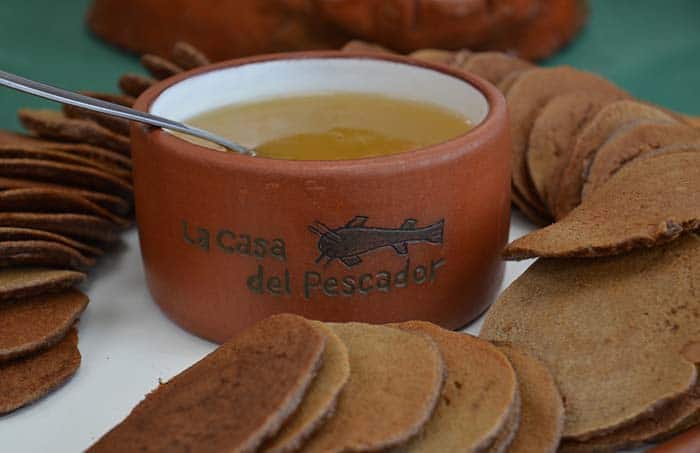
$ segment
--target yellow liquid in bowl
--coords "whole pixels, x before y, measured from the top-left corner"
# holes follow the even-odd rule
[[[379,95],[359,93],[327,93],[281,98],[231,105],[209,111],[186,120],[188,124],[205,129],[256,150],[257,155],[272,158],[294,160],[338,160],[363,158],[395,154],[444,142],[467,132],[473,127],[468,119],[450,110],[436,105],[409,100],[396,99]]]

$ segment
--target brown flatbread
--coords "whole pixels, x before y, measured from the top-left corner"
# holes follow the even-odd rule
[[[318,322],[313,322],[314,327],[321,331],[326,339],[326,344],[322,359],[322,366],[306,394],[300,406],[285,424],[280,432],[263,447],[261,451],[272,453],[277,453],[297,451],[306,439],[311,435],[332,415],[335,410],[340,393],[346,384],[350,375],[350,368],[348,352],[346,347],[339,337],[325,324]]]
[[[461,69],[475,74],[481,77],[495,85],[497,85],[510,73],[517,71],[529,69],[535,67],[532,63],[510,55],[500,52],[480,52],[471,55],[466,62],[461,65]]]
[[[565,441],[559,451],[571,453],[604,452],[615,452],[622,449],[630,449],[665,438],[669,435],[698,423],[697,417],[700,412],[700,380],[698,380],[690,394],[678,398],[655,409],[647,416],[628,427],[624,427],[602,436],[594,437],[586,441]]]
[[[521,398],[518,391],[516,394],[516,399],[514,407],[509,416],[505,425],[497,435],[495,441],[487,448],[487,453],[504,453],[508,451],[519,429],[522,407]]]
[[[4,241],[0,242],[0,268],[16,266],[42,266],[59,268],[64,269],[73,269],[80,270],[88,268],[95,264],[94,260],[83,255],[76,250],[63,244],[49,241],[42,241],[33,240],[29,241]]]
[[[568,162],[562,167],[558,186],[554,193],[555,197],[551,205],[555,219],[559,220],[580,204],[581,199],[580,195],[584,180],[584,171],[593,155],[618,128],[632,121],[648,119],[672,122],[676,122],[673,116],[653,106],[638,101],[628,100],[621,100],[607,105],[598,112],[580,132],[573,143],[573,147],[569,154]]]
[[[565,401],[566,413],[564,438],[583,441],[606,434],[649,417],[661,405],[689,395],[696,384],[698,375],[696,368],[681,352],[687,344],[700,339],[697,320],[700,315],[700,303],[695,285],[700,274],[700,237],[691,234],[667,245],[612,258],[559,260],[540,259],[505,291],[487,314],[481,333],[484,338],[511,342],[542,360],[552,373]]]
[[[6,301],[17,299],[23,299],[36,296],[53,293],[64,290],[80,283],[85,279],[85,274],[78,272],[67,270],[59,270],[44,268],[20,268],[18,269],[4,269],[0,270],[0,312]],[[4,333],[0,331],[0,336]]]
[[[145,91],[156,83],[156,80],[139,74],[128,73],[121,76],[118,82],[119,87],[122,92],[130,96],[137,97],[141,95]]]
[[[61,342],[41,353],[20,358],[0,365],[0,408],[0,414],[8,413],[33,402],[59,387],[75,374],[80,365],[81,357],[77,346],[78,342],[78,335],[76,330],[72,329]]]
[[[285,314],[273,316],[257,323],[151,393],[135,407],[127,418],[105,435],[87,451],[94,452],[150,450],[155,451],[190,450],[200,448],[203,441],[211,451],[255,452],[265,439],[275,434],[299,405],[321,363],[326,338],[309,322],[298,316]]]
[[[207,65],[211,63],[208,57],[198,49],[188,43],[180,41],[175,44],[172,53],[172,59],[174,63],[186,70],[188,70]]]
[[[588,166],[584,170],[584,183],[582,187],[581,197],[582,201],[606,182],[626,164],[643,154],[668,146],[676,144],[689,143],[695,141],[700,143],[700,130],[680,123],[673,123],[650,120],[640,120],[628,124],[617,130],[595,153]]]
[[[515,438],[508,448],[509,453],[549,452],[553,453],[557,451],[563,430],[565,415],[561,395],[551,374],[545,365],[521,349],[508,343],[497,342],[500,351],[504,353],[515,369],[517,376],[522,407],[520,422]]]
[[[141,58],[141,64],[155,79],[162,80],[183,72],[183,69],[176,64],[166,59],[156,55],[150,54],[144,54]]]
[[[94,257],[103,255],[104,251],[100,248],[77,241],[64,236],[46,231],[34,229],[13,227],[0,227],[0,241],[4,242],[9,241],[29,241],[36,240],[54,242],[68,246],[78,251],[85,256]]]
[[[21,179],[0,177],[0,190],[21,189],[29,189],[38,188],[51,190],[55,192],[62,192],[83,197],[108,210],[111,212],[121,216],[130,214],[132,206],[131,200],[124,199],[116,196],[87,190],[67,188],[58,184]]]
[[[302,448],[303,452],[354,451],[360,450],[371,451],[397,446],[419,433],[435,409],[444,379],[445,368],[438,347],[428,337],[389,327],[355,323],[329,325],[348,347],[351,371],[350,378],[339,400],[336,412]]]
[[[498,436],[503,432],[506,441],[512,430],[509,423],[518,410],[518,384],[515,371],[504,354],[491,344],[469,335],[448,331],[430,323],[419,321],[411,321],[395,325],[401,329],[427,335],[436,342],[445,361],[447,375],[438,404],[432,417],[419,435],[400,448],[401,452],[481,451],[495,443]]]
[[[55,183],[77,188],[97,191],[116,195],[130,200],[133,196],[133,188],[131,184],[120,178],[98,169],[75,165],[36,159],[0,159],[0,175],[7,178],[34,179],[39,181]]]
[[[620,94],[603,91],[573,91],[553,98],[544,106],[534,122],[530,135],[526,155],[526,165],[535,189],[540,199],[544,202],[547,209],[551,212],[551,192],[558,187],[558,182],[564,163],[568,161],[568,154],[571,150],[574,139],[582,127],[605,105],[620,99]]]
[[[58,111],[48,110],[40,110],[20,109],[18,113],[19,120],[25,128],[43,137],[65,141],[85,143],[110,149],[125,155],[130,155],[130,144],[129,139],[91,121],[68,118]]]
[[[111,174],[128,182],[131,178],[131,172],[130,170],[111,165],[75,154],[57,150],[42,148],[36,148],[31,146],[21,145],[15,145],[11,146],[5,145],[0,145],[0,159],[31,159],[43,161],[48,161],[92,168]]]
[[[689,151],[687,152],[665,153],[635,161],[624,167],[604,185],[561,221],[517,239],[506,247],[503,255],[508,259],[522,259],[536,257],[585,257],[614,255],[641,247],[650,247],[676,239],[684,232],[700,229],[700,191],[697,186],[700,176],[700,153]]]
[[[0,303],[0,366],[10,360],[37,352],[49,348],[63,339],[88,305],[88,297],[77,290],[69,290],[62,293],[39,295],[26,299]]]
[[[68,236],[74,239],[107,243],[115,242],[119,240],[120,227],[104,219],[90,215],[80,214],[12,213],[0,213],[0,227],[8,227],[37,229]]]
[[[513,144],[513,185],[518,189],[525,200],[539,211],[544,212],[544,206],[536,194],[528,173],[526,163],[526,154],[530,133],[538,113],[550,100],[559,95],[574,91],[602,92],[624,96],[625,92],[600,76],[565,66],[551,68],[539,68],[529,70],[518,77],[508,91],[506,97],[510,114],[510,120]]]
[[[128,157],[108,149],[82,143],[70,143],[47,140],[43,140],[32,136],[8,132],[6,131],[0,131],[0,145],[5,146],[21,146],[41,150],[53,150],[65,152],[96,161],[108,166],[125,169],[130,171],[132,167],[131,159]]]
[[[40,188],[28,188],[26,189],[13,189],[0,191],[0,212],[23,212],[46,213],[67,213],[92,215],[103,218],[120,227],[125,228],[131,225],[131,221],[116,215],[81,196],[73,193]]]

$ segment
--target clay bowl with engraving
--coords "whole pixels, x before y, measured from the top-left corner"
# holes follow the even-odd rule
[[[360,92],[433,103],[465,115],[475,125],[469,132],[441,144],[390,156],[350,160],[322,161],[294,161],[245,156],[196,145],[166,131],[132,125],[133,156],[136,209],[142,253],[149,290],[164,312],[182,327],[205,338],[220,342],[255,322],[274,313],[288,312],[326,321],[394,322],[415,319],[428,320],[452,329],[466,325],[488,307],[497,293],[504,272],[500,255],[509,229],[510,145],[505,101],[495,88],[480,78],[447,68],[394,56],[320,52],[264,56],[218,63],[170,78],[149,89],[137,100],[136,108],[181,121],[220,106],[257,99],[322,92]]]

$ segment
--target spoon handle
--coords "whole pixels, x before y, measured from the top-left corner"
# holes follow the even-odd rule
[[[0,70],[0,85],[53,101],[71,105],[101,113],[162,128],[176,131],[201,138],[242,154],[255,155],[254,151],[245,147],[204,130],[130,108],[73,92],[32,80]]]

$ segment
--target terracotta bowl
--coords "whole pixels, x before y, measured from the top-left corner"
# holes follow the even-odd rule
[[[258,320],[275,313],[290,312],[325,321],[357,321],[380,323],[422,319],[450,328],[462,327],[483,312],[493,300],[502,280],[503,266],[500,256],[509,229],[510,143],[505,101],[495,88],[476,76],[395,56],[319,52],[266,56],[220,63],[174,77],[155,86],[139,97],[136,108],[181,121],[201,112],[240,101],[325,91],[366,92],[435,103],[467,115],[476,126],[466,134],[434,146],[392,156],[340,161],[286,161],[227,153],[192,144],[168,132],[136,125],[132,129],[136,210],[143,258],[150,292],[163,311],[184,328],[219,343]]]

